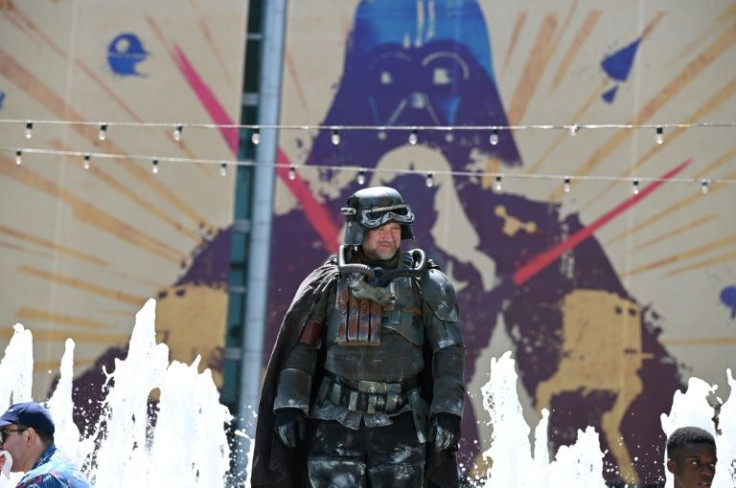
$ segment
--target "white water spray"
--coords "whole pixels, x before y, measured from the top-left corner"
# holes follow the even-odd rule
[[[137,315],[126,360],[116,360],[116,370],[107,376],[111,386],[103,406],[103,421],[88,437],[81,436],[72,418],[73,341],[67,340],[60,368],[60,378],[53,395],[47,403],[57,426],[56,443],[60,450],[79,463],[94,485],[114,488],[136,486],[216,487],[225,485],[230,453],[225,431],[232,417],[219,401],[219,394],[209,371],[197,373],[199,358],[191,366],[169,360],[168,346],[155,343],[155,300],[149,300]],[[478,488],[505,486],[513,488],[604,487],[603,458],[597,433],[591,426],[578,433],[578,441],[572,446],[562,446],[551,461],[547,445],[549,412],[545,409],[535,430],[533,451],[529,438],[530,428],[524,419],[516,390],[517,378],[511,353],[507,352],[499,359],[492,359],[490,381],[481,389],[493,432],[491,447],[483,455],[493,461],[491,469],[470,481]],[[698,425],[715,434],[718,452],[718,463],[713,488],[731,488],[736,485],[736,381],[727,370],[730,394],[726,401],[720,399],[719,432],[715,431],[712,421],[713,409],[706,398],[714,395],[715,388],[696,378],[691,379],[686,393],[676,392],[670,415],[662,414],[662,427],[666,435],[682,425]],[[33,361],[31,332],[16,323],[15,332],[0,363],[0,408],[3,412],[12,403],[31,400]],[[155,391],[159,393],[158,412],[152,429],[147,409],[150,394]],[[10,474],[9,478],[0,474],[0,488],[15,486],[21,474]],[[232,453],[247,456],[252,459],[251,453]],[[247,472],[245,486],[250,486]],[[668,475],[667,488],[672,486]]]
[[[525,423],[516,390],[517,377],[510,351],[506,352],[499,360],[491,359],[490,381],[482,388],[485,408],[489,414],[493,433],[491,446],[483,455],[492,460],[492,465],[485,478],[480,476],[474,481],[476,486],[484,488],[503,486],[522,488],[557,488],[562,486],[578,488],[606,487],[603,475],[603,453],[600,449],[598,433],[591,427],[578,431],[578,440],[573,446],[561,446],[552,462],[547,447],[548,410],[543,409],[541,419],[535,430],[533,455],[529,439],[530,427]],[[716,431],[713,421],[714,409],[707,399],[715,394],[717,386],[712,386],[698,378],[691,378],[686,392],[675,392],[670,414],[661,416],[663,432],[668,435],[678,427],[693,425],[703,428],[712,433],[716,440],[718,462],[712,488],[736,488],[736,383],[729,368],[727,373],[731,393],[726,401],[721,398],[715,399],[719,407],[719,430]],[[673,488],[672,475],[666,471],[666,488]],[[664,467],[666,460],[666,452],[662,461]]]
[[[524,488],[556,488],[561,486],[586,488],[605,487],[605,482],[602,476],[603,454],[600,450],[598,435],[590,426],[584,431],[578,431],[579,437],[574,446],[564,446],[559,449],[555,460],[550,462],[547,437],[549,413],[546,409],[542,409],[542,418],[535,430],[533,454],[529,439],[530,427],[526,424],[516,390],[517,377],[510,351],[506,352],[500,359],[492,358],[490,380],[482,389],[485,407],[489,414],[493,433],[491,447],[482,455],[491,459],[493,464],[485,479],[476,480],[478,486],[486,488],[501,486]]]
[[[78,463],[94,485],[112,488],[138,486],[216,487],[224,485],[230,455],[226,433],[231,417],[226,407],[219,403],[219,394],[209,371],[197,373],[198,359],[190,366],[174,361],[170,363],[168,345],[155,343],[155,300],[149,300],[137,315],[126,360],[116,360],[115,371],[108,375],[110,386],[103,408],[102,421],[88,438],[82,437],[72,419],[72,392],[73,341],[67,340],[65,353],[62,359],[60,380],[48,405],[57,427],[56,442],[59,449]],[[18,324],[1,364],[0,409],[6,410],[12,402],[31,401],[31,374],[33,365],[31,333]],[[148,401],[152,392],[159,392],[158,410],[154,428],[148,413]],[[14,486],[21,474],[12,474],[8,480],[0,476],[0,487]]]

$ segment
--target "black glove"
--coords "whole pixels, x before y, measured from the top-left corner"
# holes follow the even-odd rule
[[[306,433],[306,429],[305,414],[302,410],[293,408],[288,408],[274,412],[274,427],[276,435],[284,445],[291,448],[295,448],[298,441],[305,441]]]
[[[455,415],[443,413],[440,413],[431,418],[430,440],[434,445],[435,451],[444,451],[450,449],[456,449],[460,439],[461,423],[461,418]]]

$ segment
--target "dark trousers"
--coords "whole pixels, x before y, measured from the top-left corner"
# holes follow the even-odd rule
[[[394,418],[394,423],[387,426],[368,428],[362,423],[358,431],[345,427],[336,421],[317,421],[311,441],[308,459],[308,468],[310,484],[314,488],[328,487],[333,488],[415,488],[424,486],[425,445],[418,441],[413,419],[409,412]]]

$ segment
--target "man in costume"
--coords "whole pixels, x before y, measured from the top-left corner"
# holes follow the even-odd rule
[[[422,487],[453,487],[459,484],[455,454],[458,445],[465,390],[463,379],[465,351],[454,289],[445,274],[419,249],[401,253],[400,241],[413,238],[414,214],[395,188],[373,187],[354,192],[341,212],[347,220],[344,241],[338,253],[304,279],[285,317],[268,366],[260,401],[251,486]]]

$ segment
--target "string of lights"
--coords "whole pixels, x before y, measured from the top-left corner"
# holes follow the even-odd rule
[[[388,126],[366,125],[276,124],[224,124],[202,123],[154,122],[107,122],[60,120],[38,120],[0,119],[0,123],[18,125],[26,128],[26,134],[38,125],[49,125],[88,126],[97,127],[104,131],[117,127],[166,128],[171,128],[176,137],[181,137],[183,130],[189,128],[221,129],[276,130],[327,130],[333,132],[338,131],[361,130],[400,131],[408,132],[415,131],[471,131],[484,130],[490,132],[494,130],[501,131],[536,130],[565,130],[576,133],[582,130],[597,129],[653,129],[657,132],[662,132],[666,129],[681,128],[736,128],[736,122],[657,123],[649,124],[615,123],[589,124],[531,124],[509,125],[464,125],[460,126],[436,125],[392,125]]]
[[[627,182],[631,184],[633,193],[637,195],[643,183],[678,183],[699,185],[703,193],[707,193],[712,186],[718,184],[736,184],[736,179],[720,178],[698,178],[674,177],[668,178],[639,176],[633,177],[598,175],[580,175],[548,174],[536,173],[532,174],[477,171],[440,170],[424,171],[417,169],[395,168],[371,168],[354,165],[313,165],[275,162],[265,163],[247,160],[209,159],[144,155],[138,154],[120,154],[66,150],[27,148],[13,148],[0,146],[0,152],[14,154],[17,166],[23,164],[23,156],[31,154],[63,156],[82,160],[84,169],[90,170],[93,161],[114,160],[132,160],[151,163],[152,174],[158,174],[164,164],[198,164],[219,166],[221,176],[226,176],[229,167],[251,167],[258,166],[288,169],[288,179],[295,180],[298,171],[311,170],[328,170],[351,171],[356,172],[356,181],[361,185],[365,184],[367,174],[393,174],[397,175],[410,174],[424,175],[427,188],[435,186],[437,176],[489,178],[494,182],[494,189],[501,192],[503,181],[519,179],[557,181],[562,183],[565,193],[569,193],[573,182],[592,181]]]
[[[233,129],[250,131],[251,142],[256,145],[260,143],[262,130],[329,131],[332,144],[339,145],[341,141],[340,131],[363,131],[370,130],[385,134],[388,130],[408,133],[407,140],[410,145],[418,144],[419,132],[444,132],[448,134],[458,131],[483,131],[489,133],[489,141],[492,146],[498,144],[500,131],[543,130],[566,130],[573,136],[578,134],[581,130],[612,129],[654,129],[656,144],[663,144],[665,129],[716,128],[736,128],[736,122],[705,122],[683,123],[639,124],[628,123],[624,124],[605,123],[601,124],[534,124],[512,125],[469,125],[457,126],[437,125],[385,126],[363,125],[255,124],[172,123],[168,122],[104,122],[61,120],[36,120],[0,119],[0,124],[11,124],[23,126],[25,138],[32,139],[34,127],[42,125],[89,126],[97,128],[98,140],[105,140],[113,127],[160,128],[172,129],[172,138],[178,142],[182,140],[184,129]]]

